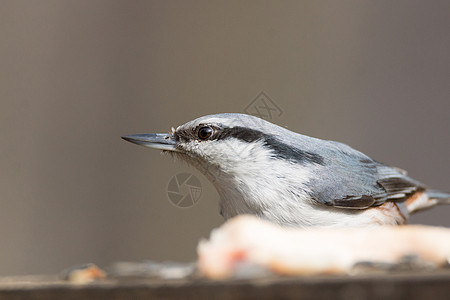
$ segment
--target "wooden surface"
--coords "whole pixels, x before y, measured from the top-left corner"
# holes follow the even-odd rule
[[[406,299],[410,300],[419,299],[433,300],[450,299],[450,269],[426,273],[381,274],[348,276],[328,276],[285,278],[267,278],[240,280],[214,281],[199,279],[164,280],[155,278],[131,278],[109,279],[89,284],[77,285],[62,281],[50,276],[9,277],[0,278],[0,299],[168,299],[287,299]]]

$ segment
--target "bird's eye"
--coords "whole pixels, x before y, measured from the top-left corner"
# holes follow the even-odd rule
[[[200,127],[198,130],[198,134],[197,134],[199,139],[204,140],[208,139],[212,134],[213,133],[213,129],[212,128],[208,126],[203,126],[205,127]]]

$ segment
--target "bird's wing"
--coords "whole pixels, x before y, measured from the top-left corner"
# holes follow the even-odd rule
[[[417,191],[424,190],[425,186],[419,182],[407,176],[406,172],[400,169],[382,164],[371,159],[365,155],[348,147],[334,153],[333,152],[327,153],[328,159],[325,164],[321,166],[317,166],[315,171],[316,175],[314,179],[310,181],[310,194],[311,198],[318,202],[326,205],[344,208],[362,209],[383,204],[387,201],[403,201],[409,196]]]

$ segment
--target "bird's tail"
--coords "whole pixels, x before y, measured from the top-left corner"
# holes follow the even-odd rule
[[[443,192],[435,190],[427,190],[423,192],[418,192],[405,201],[406,206],[408,213],[414,213],[431,207],[440,204],[450,204],[450,193]]]
[[[450,204],[450,193],[443,192],[436,190],[427,190],[426,193],[428,195],[429,199],[437,201],[437,204]]]

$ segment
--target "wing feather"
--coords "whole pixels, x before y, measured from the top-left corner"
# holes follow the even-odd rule
[[[362,153],[344,145],[339,151],[329,152],[323,156],[328,158],[323,166],[316,166],[315,172],[317,177],[310,181],[310,196],[318,202],[327,205],[341,208],[358,209],[363,209],[381,205],[387,201],[403,201],[410,195],[426,188],[423,184],[407,176],[406,171],[395,167],[391,167],[378,162],[371,159]]]

